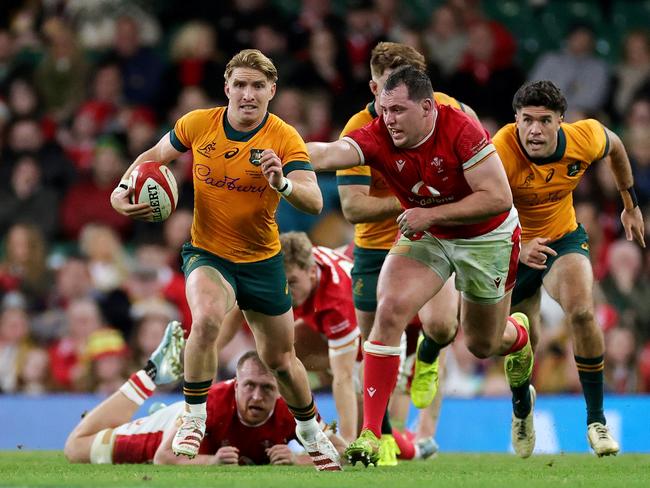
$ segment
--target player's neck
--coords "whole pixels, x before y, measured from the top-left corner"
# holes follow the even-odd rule
[[[246,121],[240,121],[235,118],[227,108],[226,113],[226,118],[229,125],[235,130],[239,132],[250,132],[258,128],[264,121],[266,116],[266,112],[258,119],[250,122]]]

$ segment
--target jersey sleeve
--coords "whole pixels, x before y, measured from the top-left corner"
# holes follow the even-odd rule
[[[591,163],[599,160],[608,155],[610,146],[610,141],[604,126],[598,121],[594,119],[586,119],[574,123],[578,145],[585,153],[583,156],[584,161]]]
[[[284,128],[284,132],[282,136],[284,143],[282,147],[282,154],[279,155],[283,165],[283,174],[286,175],[295,170],[304,170],[313,171],[306,145],[304,141],[295,128],[285,123]]]
[[[458,133],[454,144],[456,155],[462,163],[463,170],[466,171],[478,165],[496,151],[494,146],[485,130],[471,122],[469,120]]]
[[[434,91],[434,99],[436,103],[453,107],[454,108],[459,109],[464,111],[461,103],[457,100],[449,95],[442,92]]]
[[[358,166],[351,168],[336,171],[337,183],[339,186],[352,185],[359,185],[370,186],[372,181],[371,170],[369,166],[363,165],[365,166]]]
[[[372,179],[370,167],[363,165],[336,171],[338,186],[351,185],[359,185],[370,186]],[[350,118],[339,136],[341,138],[358,129],[363,127],[372,121],[373,117],[367,110],[363,110],[354,115]]]
[[[501,161],[509,180],[512,182],[511,175],[514,170],[514,162],[516,161],[516,157],[511,146],[511,143],[516,143],[516,139],[512,139],[508,132],[515,129],[509,124],[500,129],[494,136],[492,139],[493,144]]]
[[[377,124],[373,123],[351,132],[342,138],[342,140],[346,141],[352,145],[358,152],[361,160],[361,165],[371,164],[380,159],[376,157],[378,154],[381,142],[376,132]]]
[[[178,119],[174,127],[170,132],[170,142],[175,149],[181,152],[185,152],[191,149],[193,140],[202,130],[201,125],[201,111],[197,111],[196,110],[188,113]]]

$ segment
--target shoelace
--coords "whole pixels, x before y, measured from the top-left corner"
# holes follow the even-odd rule
[[[183,422],[181,428],[183,430],[202,430],[202,427],[200,423],[201,419],[191,416],[186,416],[183,418]]]
[[[517,430],[517,436],[518,440],[521,440],[526,439],[527,435],[526,422],[522,419],[519,423]]]
[[[595,429],[598,435],[599,439],[608,439],[609,437],[607,428],[604,426],[596,426]]]

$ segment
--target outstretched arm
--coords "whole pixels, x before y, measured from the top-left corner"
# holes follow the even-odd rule
[[[310,160],[312,165],[316,171],[324,171],[350,168],[362,164],[360,153],[350,143],[344,140],[338,140],[336,141],[327,143],[317,142],[313,142],[307,143],[307,148],[310,155]]]
[[[613,132],[605,127],[605,129],[610,141],[609,164],[624,204],[624,209],[621,215],[621,221],[625,230],[627,240],[636,240],[640,246],[645,247],[644,234],[644,222],[642,213],[637,201],[633,186],[634,182],[631,167],[627,153],[621,139]]]
[[[346,219],[352,224],[383,221],[388,218],[397,216],[401,213],[403,209],[398,199],[394,196],[380,197],[370,196],[369,191],[370,187],[365,185],[339,185],[338,189],[341,202],[341,208]]]

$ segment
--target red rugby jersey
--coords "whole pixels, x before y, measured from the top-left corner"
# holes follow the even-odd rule
[[[461,111],[448,106],[437,104],[438,115],[432,133],[414,148],[399,148],[394,145],[382,117],[377,118],[367,125],[346,135],[343,139],[352,143],[359,152],[363,163],[379,170],[404,208],[424,207],[428,208],[461,200],[472,192],[464,176],[464,172],[482,161],[496,151],[489,136],[479,123]],[[507,211],[477,223],[453,226],[432,226],[427,231],[436,237],[448,239],[455,238],[469,238],[484,234],[498,227],[510,213]]]
[[[314,246],[313,251],[315,260],[320,272],[320,282],[314,293],[302,304],[294,309],[294,319],[303,319],[310,328],[323,335],[329,340],[339,339],[357,330],[357,324],[353,301],[351,274],[352,261],[344,255],[326,247]]]

